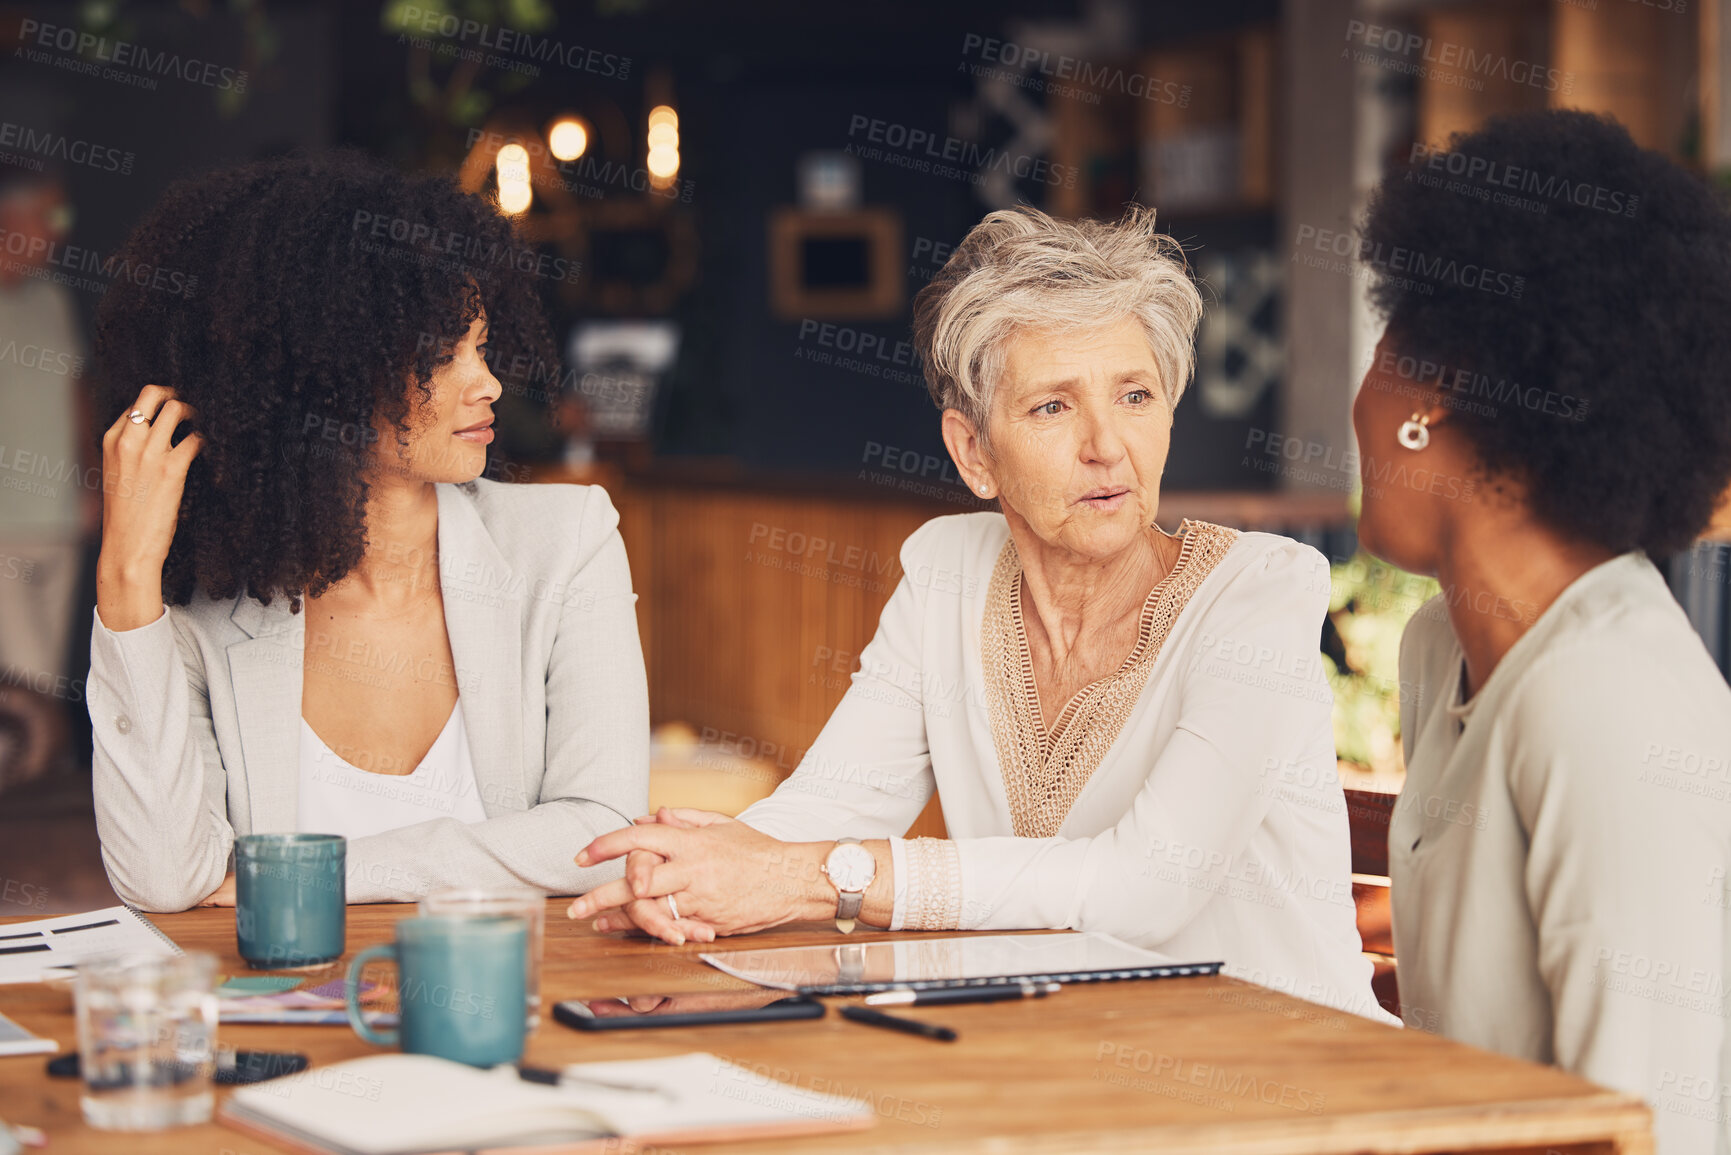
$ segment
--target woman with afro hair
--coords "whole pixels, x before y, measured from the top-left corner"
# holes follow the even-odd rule
[[[1727,1151],[1726,1103],[1704,1112],[1686,1088],[1722,1089],[1731,1078],[1725,1008],[1731,927],[1724,891],[1731,849],[1731,691],[1655,566],[1705,531],[1731,475],[1731,217],[1706,184],[1634,142],[1616,123],[1581,112],[1555,111],[1497,120],[1387,175],[1372,202],[1360,250],[1377,272],[1371,295],[1387,324],[1352,410],[1363,476],[1362,544],[1395,566],[1438,578],[1442,591],[1409,622],[1400,654],[1401,720],[1408,775],[1390,827],[1393,923],[1401,1003],[1408,1023],[1504,1053],[1555,1064],[1653,1103],[1660,1152]]]
[[[89,692],[97,821],[110,882],[125,901],[156,912],[232,902],[231,849],[239,834],[303,831],[346,835],[349,902],[406,901],[447,885],[523,885],[578,894],[619,872],[576,868],[572,850],[646,809],[647,691],[626,557],[609,497],[599,487],[503,485],[483,478],[500,384],[490,366],[557,366],[529,272],[550,271],[496,210],[443,176],[407,176],[353,153],[264,160],[173,186],[115,258],[128,273],[107,293],[97,320],[96,361],[111,424],[102,439],[105,497]]]

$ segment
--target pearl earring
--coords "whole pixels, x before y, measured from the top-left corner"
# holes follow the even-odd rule
[[[1401,425],[1397,434],[1397,439],[1402,446],[1410,450],[1417,451],[1427,448],[1430,438],[1428,427],[1429,416],[1416,413]]]

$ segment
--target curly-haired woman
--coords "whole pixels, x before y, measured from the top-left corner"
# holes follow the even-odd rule
[[[1394,936],[1407,1021],[1494,1050],[1556,1064],[1653,1102],[1661,1152],[1727,1150],[1723,1089],[1731,1072],[1724,1010],[1731,925],[1723,895],[1731,851],[1731,692],[1654,565],[1702,533],[1731,478],[1731,220],[1707,186],[1655,154],[1639,150],[1618,125],[1578,112],[1552,112],[1497,121],[1449,145],[1474,170],[1540,190],[1540,199],[1484,200],[1419,166],[1389,175],[1373,203],[1364,240],[1366,252],[1424,254],[1428,293],[1385,275],[1373,290],[1388,326],[1353,408],[1365,489],[1360,533],[1366,548],[1402,568],[1438,577],[1443,590],[1407,626],[1401,656],[1402,728],[1409,775],[1390,830]],[[1488,270],[1523,279],[1519,299],[1487,290],[1484,274],[1449,278],[1446,270]],[[1463,484],[1396,484],[1421,472]]]
[[[482,479],[499,385],[489,363],[555,363],[521,248],[505,218],[443,177],[403,175],[352,153],[264,161],[174,186],[116,258],[127,268],[177,273],[123,278],[106,296],[98,320],[96,359],[114,421],[103,438],[105,501],[89,693],[97,818],[109,878],[120,897],[153,911],[232,901],[225,870],[237,834],[308,830],[348,836],[349,901],[403,900],[451,883],[521,883],[576,894],[617,873],[575,868],[569,847],[625,824],[647,804],[647,694],[627,562],[608,495],[593,486],[507,486]]]

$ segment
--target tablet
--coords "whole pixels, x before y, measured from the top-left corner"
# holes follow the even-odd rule
[[[925,936],[889,941],[701,953],[704,962],[730,975],[764,987],[822,995],[862,994],[895,989],[944,989],[1015,981],[1077,983],[1218,974],[1223,960],[1185,961],[1140,948],[1100,932],[1063,932],[1050,934],[976,935],[937,938]]]

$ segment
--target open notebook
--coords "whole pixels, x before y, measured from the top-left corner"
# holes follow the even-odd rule
[[[567,1080],[557,1088],[526,1082],[510,1066],[483,1071],[431,1056],[384,1054],[325,1066],[236,1090],[218,1115],[227,1125],[294,1150],[322,1155],[406,1155],[416,1153],[511,1151],[513,1155],[620,1151],[644,1145],[752,1140],[866,1128],[876,1120],[869,1103],[805,1091],[698,1051],[670,1058],[581,1064],[563,1068]]]
[[[25,922],[0,925],[0,983],[27,983],[69,976],[78,964],[106,955],[164,956],[182,953],[179,947],[139,913],[122,905],[104,909]]]

